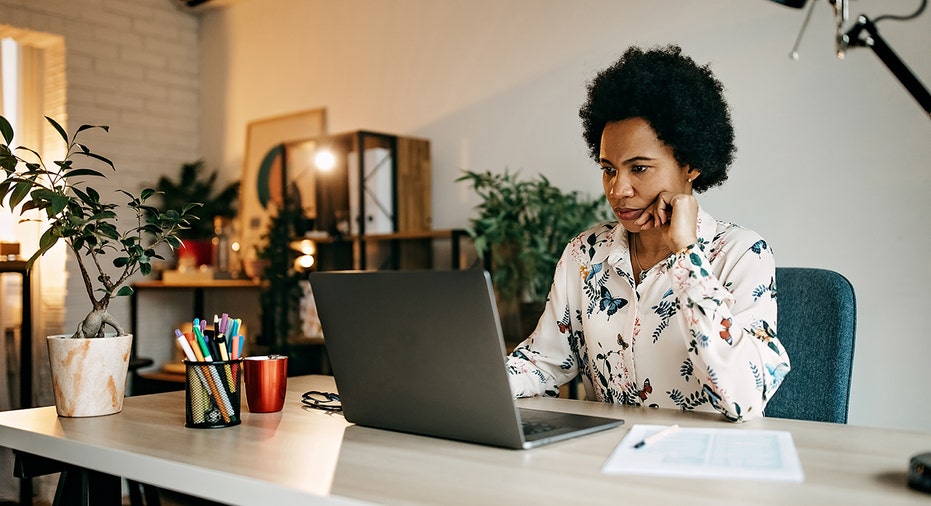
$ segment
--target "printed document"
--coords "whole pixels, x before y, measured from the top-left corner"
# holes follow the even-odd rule
[[[633,446],[654,434],[667,428],[666,426],[637,424],[633,426],[602,467],[602,472],[613,474],[639,474],[704,478],[718,478],[722,477],[780,481],[803,482],[804,475],[790,432],[781,431],[713,428],[682,428],[639,448]]]

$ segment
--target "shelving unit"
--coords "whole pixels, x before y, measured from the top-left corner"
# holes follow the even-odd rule
[[[375,269],[414,269],[447,268],[458,270],[466,267],[466,249],[470,243],[468,232],[462,229],[447,229],[443,230],[424,230],[334,238],[312,239],[317,243],[318,259],[318,270]],[[437,258],[436,254],[440,242],[448,242],[449,264]]]
[[[409,264],[421,266],[430,258],[430,241],[445,238],[456,239],[453,248],[457,249],[461,231],[431,231],[432,216],[430,144],[428,140],[360,130],[286,144],[285,169],[298,192],[306,215],[313,224],[313,232],[328,234],[326,239],[314,239],[320,246],[317,268],[328,270],[382,268],[382,257],[387,258],[387,268],[404,268],[409,255],[413,260]],[[310,160],[323,149],[333,154],[334,166],[327,171],[319,170]],[[391,250],[387,255],[371,246],[385,244]]]

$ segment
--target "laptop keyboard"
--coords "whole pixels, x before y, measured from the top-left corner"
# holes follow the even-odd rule
[[[529,421],[522,421],[522,429],[525,436],[528,436],[548,432],[556,429],[556,426],[545,422]]]

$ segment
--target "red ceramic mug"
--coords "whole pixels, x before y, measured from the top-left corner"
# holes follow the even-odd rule
[[[244,380],[248,405],[250,413],[265,413],[278,412],[283,408],[287,387],[287,356],[281,355],[246,356],[243,361]]]

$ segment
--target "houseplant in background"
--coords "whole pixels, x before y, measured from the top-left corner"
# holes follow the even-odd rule
[[[60,124],[50,118],[46,118],[66,144],[65,158],[47,166],[37,151],[26,147],[10,148],[14,133],[7,119],[0,115],[0,165],[4,172],[0,187],[0,202],[8,197],[10,209],[20,206],[20,215],[32,209],[43,214],[50,224],[39,240],[38,250],[27,260],[29,267],[60,241],[64,242],[74,255],[92,308],[72,336],[51,336],[47,339],[57,411],[60,416],[95,416],[115,413],[121,411],[132,338],[107,310],[112,298],[132,294],[132,288],[126,284],[135,272],[149,274],[153,260],[162,258],[156,250],[163,245],[174,249],[182,245],[177,233],[191,225],[190,211],[201,204],[188,203],[181,209],[162,212],[145,203],[156,191],[145,188],[138,197],[119,189],[129,201],[124,206],[103,200],[99,191],[85,183],[85,178],[106,177],[96,169],[77,165],[77,160],[95,161],[116,170],[111,161],[78,142],[78,137],[87,130],[100,129],[107,131],[109,127],[82,125],[70,137]],[[121,227],[118,212],[126,207],[132,218],[122,216],[130,222]],[[114,332],[105,334],[106,326]],[[24,153],[24,159],[13,152]]]
[[[289,351],[288,339],[292,329],[296,324],[298,304],[302,293],[300,286],[301,275],[296,270],[294,266],[299,253],[291,247],[291,243],[300,236],[299,225],[303,218],[303,213],[299,201],[286,195],[282,204],[272,216],[264,234],[261,238],[263,242],[257,249],[257,255],[262,265],[260,276],[263,286],[260,295],[261,329],[260,344],[267,345],[271,353],[287,355]]]
[[[553,271],[567,242],[593,224],[611,219],[611,213],[602,197],[591,198],[577,191],[565,192],[554,186],[541,174],[532,179],[519,179],[519,173],[474,172],[466,170],[457,181],[469,183],[482,201],[477,207],[478,217],[471,220],[469,231],[479,255],[490,270],[498,299],[505,339],[511,342],[521,341],[533,330],[542,311],[552,282]]]
[[[202,160],[183,164],[176,180],[165,176],[160,177],[154,186],[161,200],[158,211],[163,213],[169,210],[183,208],[188,202],[200,202],[204,205],[189,210],[190,214],[198,219],[191,221],[189,228],[180,232],[179,236],[183,241],[183,245],[178,257],[190,257],[194,267],[215,264],[217,259],[213,258],[211,242],[218,228],[226,227],[236,215],[236,207],[240,185],[239,181],[231,182],[214,193],[218,175],[217,170],[206,174],[204,162]]]

